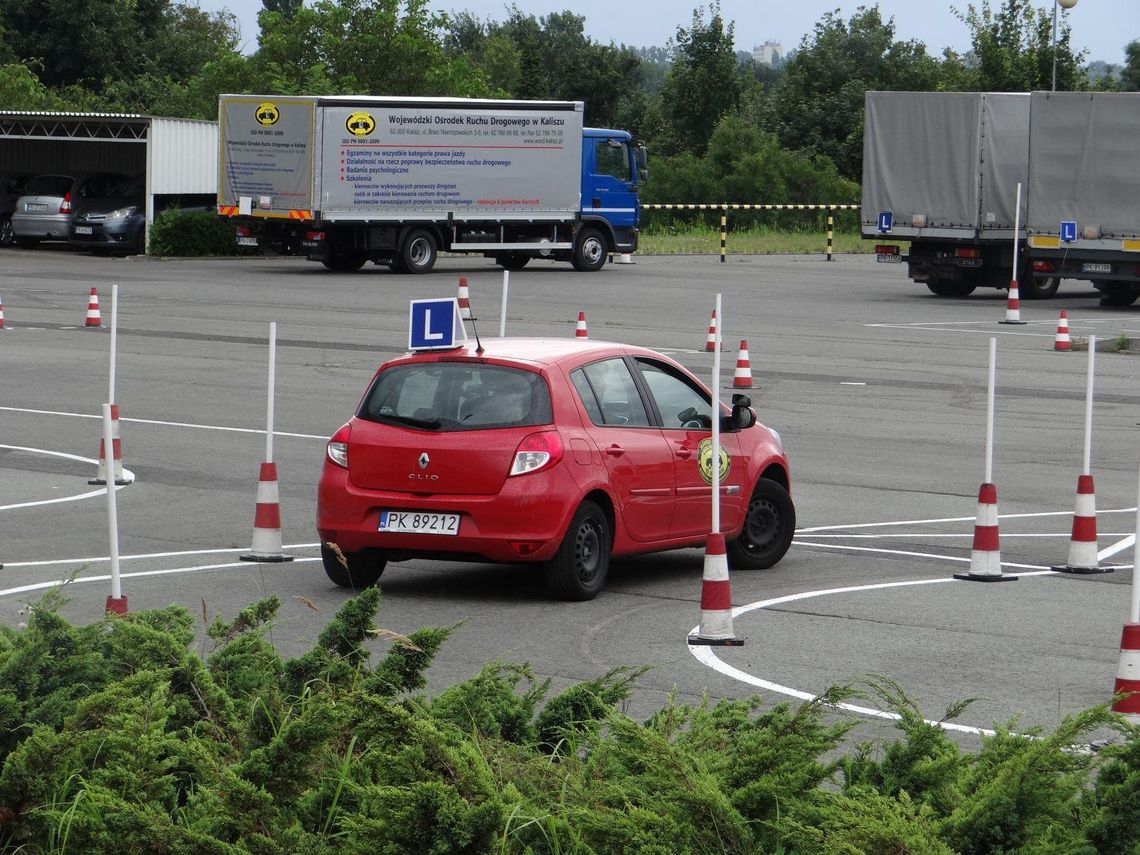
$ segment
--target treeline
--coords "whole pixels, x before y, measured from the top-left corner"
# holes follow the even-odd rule
[[[1052,3],[1036,6],[1032,0],[984,0],[945,11],[970,31],[972,50],[933,55],[922,42],[897,40],[893,19],[884,19],[877,5],[861,7],[848,18],[827,12],[778,68],[755,63],[735,50],[734,23],[722,17],[718,1],[697,9],[662,49],[598,43],[585,34],[586,19],[570,10],[537,17],[511,5],[503,21],[432,12],[426,0],[262,0],[256,50],[244,54],[235,16],[169,0],[7,0],[0,8],[0,106],[6,109],[132,112],[215,119],[218,93],[430,95],[584,100],[589,125],[627,128],[650,147],[654,161],[645,201],[789,202],[857,200],[861,165],[863,93],[867,90],[1026,91],[1051,88],[1055,60],[1057,89],[1140,89],[1140,40],[1124,46],[1124,64],[1090,70],[1063,20],[1053,50]]]

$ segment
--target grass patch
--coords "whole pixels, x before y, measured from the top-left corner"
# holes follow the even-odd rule
[[[801,254],[825,253],[827,246],[826,232],[821,230],[787,230],[759,227],[745,230],[729,231],[726,240],[726,254],[735,255]],[[669,255],[704,254],[720,254],[720,236],[719,229],[698,225],[690,228],[665,230],[649,229],[640,235],[639,253]],[[833,253],[873,253],[875,243],[863,240],[856,232],[834,232]]]

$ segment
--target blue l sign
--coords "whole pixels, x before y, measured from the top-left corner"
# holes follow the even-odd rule
[[[410,304],[409,329],[409,350],[419,350],[448,349],[461,345],[467,341],[456,297],[446,299],[412,300]]]
[[[1060,221],[1060,241],[1068,243],[1076,242],[1077,238],[1077,221]]]
[[[880,233],[889,233],[893,227],[893,213],[889,211],[879,211],[877,217],[877,228]]]

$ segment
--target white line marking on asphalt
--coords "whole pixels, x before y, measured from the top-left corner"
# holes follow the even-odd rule
[[[176,422],[168,421],[121,417],[119,422],[175,427],[265,435],[265,430],[214,425]],[[59,416],[88,419],[102,419],[100,415],[0,406],[0,411],[16,412],[27,414]],[[274,436],[297,438],[315,439],[327,441],[329,437],[324,435],[315,435],[280,431],[274,430]]]
[[[868,523],[835,525],[800,528],[796,530],[797,534],[865,528],[883,527],[901,525],[921,525],[937,523],[972,522],[976,520],[975,516],[964,517],[915,520],[902,520]],[[1010,519],[1022,519],[1055,516],[1072,516],[1072,511],[1061,511],[1057,512],[1043,512],[1012,514],[999,514],[999,520]],[[1136,507],[1116,509],[1100,509],[1097,514],[1135,513]]]
[[[106,487],[101,487],[95,490],[70,496],[0,506],[0,511],[19,509],[81,500],[106,494]],[[0,449],[5,449],[58,457],[98,465],[98,460],[68,453],[49,450],[0,444]],[[124,479],[133,482],[135,478],[134,473],[124,467]],[[116,485],[116,491],[128,485]]]
[[[214,554],[249,552],[249,547],[195,550],[128,555],[119,556],[121,561]],[[48,566],[66,564],[77,564],[82,565],[110,561],[108,556],[23,562],[5,562],[5,569],[11,569],[19,567],[27,567]],[[284,550],[302,549],[319,547],[321,543],[303,543],[301,544],[287,544],[283,546]]]
[[[867,384],[866,382],[846,381],[840,381],[838,385],[851,386],[866,386]]]

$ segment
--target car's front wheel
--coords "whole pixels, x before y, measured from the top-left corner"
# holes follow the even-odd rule
[[[743,528],[739,537],[727,544],[729,562],[734,569],[747,570],[765,569],[778,563],[790,548],[794,533],[796,520],[794,504],[787,490],[777,482],[766,478],[760,478],[749,502]]]
[[[364,550],[360,552],[344,553],[328,544],[322,544],[321,549],[322,562],[327,576],[335,584],[341,587],[356,589],[366,588],[376,584],[386,566],[386,559],[382,550]]]
[[[584,501],[577,510],[557,553],[544,567],[546,581],[551,591],[561,599],[580,601],[592,599],[604,588],[608,574],[612,536],[608,519],[600,507],[592,501]]]

